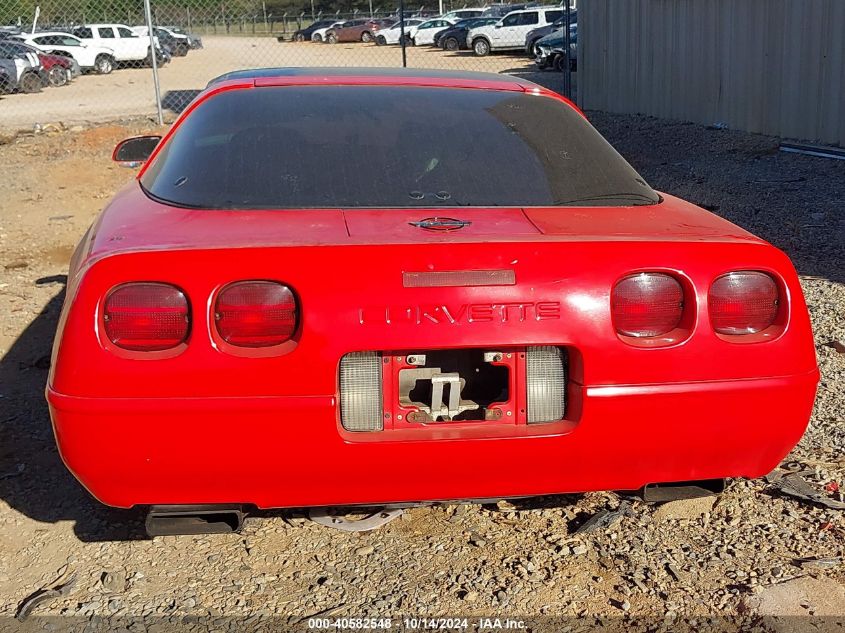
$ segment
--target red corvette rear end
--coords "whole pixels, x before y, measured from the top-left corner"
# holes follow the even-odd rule
[[[116,197],[82,241],[74,258],[47,391],[59,448],[68,467],[100,502],[125,508],[141,504],[253,504],[262,508],[511,497],[765,475],[793,448],[808,423],[818,376],[808,316],[795,270],[780,250],[700,208],[652,191],[568,102],[528,82],[500,76],[359,71],[357,75],[314,70],[236,75],[207,89],[161,141],[138,178]]]

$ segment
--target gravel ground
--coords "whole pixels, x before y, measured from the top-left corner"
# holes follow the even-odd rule
[[[144,121],[24,136],[0,146],[0,264],[0,528],[0,615],[12,615],[29,594],[75,572],[78,578],[71,591],[39,606],[35,613],[70,616],[162,616],[157,622],[191,623],[201,630],[225,628],[224,616],[370,616],[427,615],[570,616],[678,619],[691,625],[713,616],[808,615],[845,617],[845,513],[780,495],[765,481],[733,481],[722,497],[651,506],[610,493],[552,497],[494,505],[415,508],[379,531],[363,534],[336,532],[311,523],[296,511],[264,513],[248,520],[242,535],[143,539],[141,516],[100,506],[70,477],[57,456],[42,395],[67,264],[73,245],[98,210],[130,173],[107,161],[114,140],[150,128]],[[829,498],[842,500],[834,488],[845,486],[845,355],[827,345],[845,337],[845,162],[778,153],[776,139],[646,118],[591,113],[592,121],[656,188],[692,200],[769,239],[794,258],[811,310],[823,377],[811,425],[803,440],[783,464]],[[611,525],[588,533],[575,533],[592,515],[621,508]]]

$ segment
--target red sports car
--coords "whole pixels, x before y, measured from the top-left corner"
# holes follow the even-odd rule
[[[728,477],[760,477],[775,467],[799,440],[808,422],[819,376],[808,314],[795,270],[782,251],[708,211],[652,189],[567,100],[526,80],[503,75],[403,70],[266,69],[227,74],[202,92],[164,136],[129,139],[116,147],[115,160],[144,162],[140,174],[115,197],[84,237],[73,257],[47,391],[58,446],[66,465],[99,501],[114,506],[155,505],[159,515],[197,521],[244,506],[264,508],[500,498],[609,489],[706,490]]]

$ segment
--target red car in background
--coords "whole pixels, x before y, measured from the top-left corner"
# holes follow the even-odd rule
[[[170,524],[152,524],[151,533],[215,529],[248,505],[263,508],[500,498],[654,486],[690,492],[716,488],[725,477],[760,477],[775,467],[799,440],[808,422],[819,376],[808,313],[795,270],[786,255],[760,238],[688,202],[654,191],[566,99],[522,78],[441,70],[263,69],[231,73],[210,85],[162,137],[131,138],[116,147],[115,160],[146,162],[135,180],[118,193],[82,239],[72,260],[47,391],[57,443],[66,465],[98,500],[112,506],[152,505]]]
[[[13,46],[30,53],[37,55],[41,64],[43,71],[43,79],[50,85],[56,87],[65,85],[77,77],[82,73],[78,63],[73,59],[65,56],[46,53],[26,43],[17,41],[7,41],[7,45]]]
[[[49,84],[53,86],[64,86],[81,73],[78,65],[73,59],[63,56],[46,54],[39,51],[38,55],[42,65],[47,74]]]

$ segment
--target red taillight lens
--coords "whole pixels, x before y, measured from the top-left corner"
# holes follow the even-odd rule
[[[190,326],[189,307],[187,299],[183,292],[177,288],[168,284],[143,282],[120,285],[108,294],[104,306],[104,328],[106,336],[115,345],[124,349],[140,351],[158,351],[173,348],[184,342],[187,338]]]
[[[289,340],[295,331],[297,319],[297,310],[296,299],[288,287],[280,283],[268,281],[247,281],[232,284],[223,289],[218,296],[215,305],[215,317],[217,329],[222,339],[231,345],[253,348],[267,347],[277,345]]]
[[[624,278],[617,283],[612,292],[611,307],[613,322],[619,335],[635,337],[653,337],[668,333],[679,325],[683,311],[683,290],[679,282],[671,276],[660,273],[639,273]]]
[[[736,271],[724,275],[715,280],[710,289],[708,301],[712,326],[717,333],[729,335],[751,334],[762,331],[772,325],[777,317],[779,301],[779,291],[775,280],[766,273],[751,271]]]

